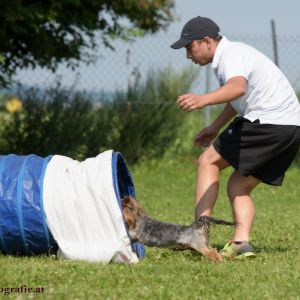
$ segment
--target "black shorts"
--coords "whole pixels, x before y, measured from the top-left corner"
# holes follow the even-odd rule
[[[251,175],[267,184],[280,186],[283,181],[285,173],[295,157],[300,146],[300,126],[286,125],[260,124],[259,120],[252,122],[245,118],[241,117],[237,117],[217,138],[213,144],[216,151],[232,166],[243,176],[247,176]]]

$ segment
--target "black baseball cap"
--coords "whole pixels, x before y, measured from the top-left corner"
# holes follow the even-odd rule
[[[219,36],[220,29],[219,27],[215,22],[208,18],[204,17],[196,16],[198,17],[193,18],[186,23],[183,28],[181,34],[180,39],[170,46],[174,49],[179,49],[186,46],[194,40],[198,40],[203,38],[207,36],[210,37],[215,38]]]

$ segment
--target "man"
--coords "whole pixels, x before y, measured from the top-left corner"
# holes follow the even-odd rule
[[[211,215],[218,194],[219,184],[219,172],[225,168],[231,165],[235,170],[228,180],[228,195],[231,203],[234,219],[236,223],[234,235],[231,241],[225,245],[221,252],[225,257],[234,256],[239,259],[256,257],[250,242],[250,233],[255,214],[255,206],[249,193],[261,182],[277,186],[281,185],[286,171],[295,157],[300,145],[300,107],[299,102],[290,84],[284,75],[268,58],[258,51],[244,43],[232,42],[225,37],[219,35],[220,28],[210,19],[198,16],[187,22],[183,28],[180,39],[170,46],[175,49],[186,47],[187,58],[202,66],[211,63],[221,87],[212,92],[201,95],[187,94],[178,97],[177,102],[180,109],[188,112],[211,105],[226,103],[225,108],[211,125],[198,133],[195,138],[195,144],[201,147],[209,147],[200,157],[196,188],[195,213],[196,219],[203,215]],[[241,114],[217,137],[219,130],[238,113]]]

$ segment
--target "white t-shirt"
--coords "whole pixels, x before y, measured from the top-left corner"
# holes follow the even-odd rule
[[[247,79],[247,90],[245,95],[235,100],[230,102],[234,109],[244,117],[252,121],[259,119],[261,124],[296,125],[300,126],[300,105],[297,97],[292,87],[286,77],[276,65],[268,58],[260,52],[250,46],[240,42],[231,42],[224,36],[217,47],[212,63],[212,67],[221,86],[225,84],[231,77],[242,76]]]

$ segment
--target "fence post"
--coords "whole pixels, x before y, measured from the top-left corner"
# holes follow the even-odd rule
[[[205,110],[205,127],[208,127],[210,124],[211,108],[211,106],[206,106],[204,110]],[[210,70],[209,66],[206,66],[206,86],[205,91],[207,94],[210,90]]]
[[[274,58],[274,62],[278,67],[279,65],[278,55],[277,44],[277,40],[276,33],[275,22],[272,18],[271,23],[272,34],[273,48]]]

